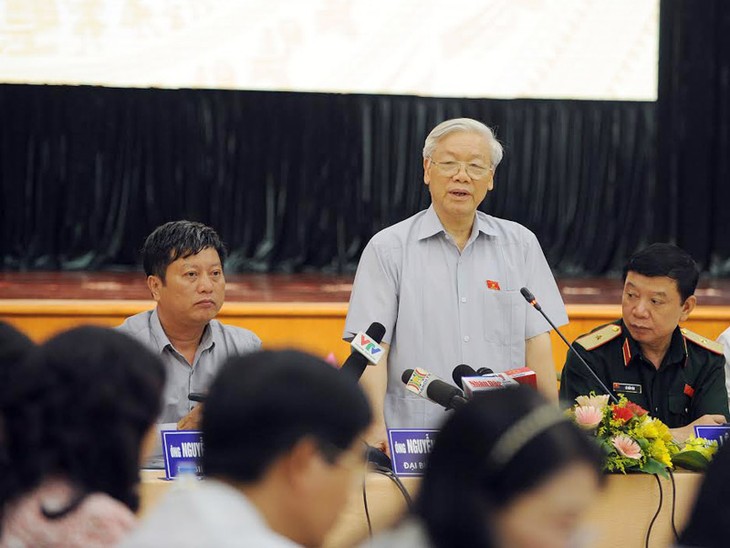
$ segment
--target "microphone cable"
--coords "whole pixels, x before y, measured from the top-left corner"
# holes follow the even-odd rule
[[[368,536],[371,540],[373,536],[371,520],[369,510],[367,498],[366,486],[367,482],[367,474],[365,474],[363,478],[362,485],[362,491],[364,508],[368,529]]]
[[[670,467],[668,470],[672,486],[672,496],[671,519],[671,525],[672,529],[675,539],[675,541],[679,541],[679,535],[676,526],[675,521],[676,499],[677,495],[675,479],[672,471]]]
[[[658,507],[649,525],[646,536],[645,541],[645,548],[649,548],[650,536],[654,525],[661,511],[663,504],[663,491],[660,478],[659,478],[658,474],[652,474],[656,481],[659,489],[659,502]]]
[[[396,476],[392,470],[378,465],[373,465],[370,471],[387,477],[396,485],[406,503],[407,513],[411,513],[413,504],[410,495],[400,479]],[[365,514],[368,527],[368,536],[372,539],[373,535],[372,526],[368,503],[366,486],[367,482],[367,474],[363,480],[362,487],[363,501]]]
[[[374,472],[385,476],[391,480],[396,486],[400,492],[406,504],[407,509],[409,512],[412,510],[413,504],[412,499],[406,488],[398,477],[393,471],[386,468],[377,466],[373,470]]]

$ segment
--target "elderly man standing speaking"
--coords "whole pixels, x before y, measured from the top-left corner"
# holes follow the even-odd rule
[[[432,197],[431,207],[374,235],[362,253],[353,288],[343,338],[348,340],[377,320],[386,327],[385,346],[389,354],[377,366],[369,368],[361,379],[373,405],[374,422],[367,441],[387,451],[386,428],[438,427],[444,416],[442,409],[404,390],[401,378],[404,369],[420,367],[448,380],[457,364],[491,368],[497,372],[526,365],[537,373],[538,389],[553,401],[557,401],[557,385],[547,322],[525,302],[519,291],[522,286],[530,288],[557,326],[567,323],[567,315],[557,287],[535,234],[517,223],[490,216],[476,209],[494,187],[495,170],[504,153],[489,127],[470,118],[448,120],[435,127],[427,137],[423,151],[424,180]]]

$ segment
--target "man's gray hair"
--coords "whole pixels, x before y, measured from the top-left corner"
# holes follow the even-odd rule
[[[493,168],[496,168],[502,159],[503,155],[503,147],[496,138],[492,130],[484,124],[476,120],[468,118],[457,118],[445,121],[436,126],[429,134],[426,139],[423,150],[423,155],[424,159],[430,157],[440,140],[451,133],[460,132],[476,133],[485,137],[490,148],[490,161]]]

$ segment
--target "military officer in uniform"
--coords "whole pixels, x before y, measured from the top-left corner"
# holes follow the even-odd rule
[[[633,255],[624,269],[624,287],[622,299],[622,319],[599,328],[575,341],[575,348],[609,389],[615,394],[625,394],[628,399],[644,408],[671,428],[675,439],[683,443],[697,424],[724,424],[729,415],[722,345],[682,328],[678,324],[687,319],[697,303],[694,294],[699,276],[698,268],[689,254],[674,245],[657,243]],[[560,398],[564,405],[571,405],[577,396],[604,392],[574,353],[569,352],[562,372]]]

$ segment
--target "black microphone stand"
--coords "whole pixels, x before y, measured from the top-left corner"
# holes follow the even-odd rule
[[[520,292],[527,302],[540,313],[560,337],[568,347],[585,367],[589,371],[592,376],[614,403],[618,404],[619,402],[615,395],[610,391],[584,359],[573,347],[563,335],[560,331],[545,313],[542,308],[528,288],[524,287],[519,290]]]

